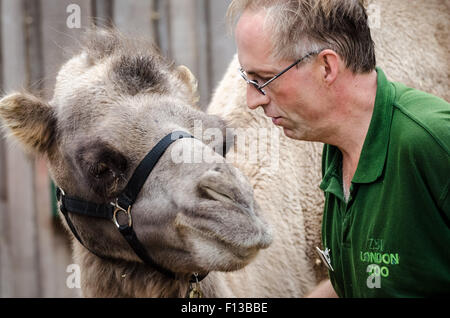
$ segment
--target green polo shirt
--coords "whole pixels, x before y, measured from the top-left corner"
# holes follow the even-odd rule
[[[323,178],[320,188],[325,192],[325,204],[322,233],[323,245],[330,250],[330,257],[333,270],[329,270],[329,277],[339,297],[417,297],[450,294],[450,104],[439,98],[397,83],[389,82],[381,69],[377,68],[377,94],[371,121],[355,174],[352,180],[348,203],[344,199],[342,181],[342,154],[335,146],[324,145],[322,168]]]

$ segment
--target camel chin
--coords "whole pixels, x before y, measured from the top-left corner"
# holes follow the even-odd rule
[[[239,218],[243,221],[239,224],[235,222],[230,228],[224,228],[223,225],[210,220],[203,222],[198,222],[198,219],[192,219],[180,213],[175,220],[176,226],[179,231],[184,238],[186,245],[189,246],[190,252],[197,265],[203,270],[225,271],[225,272],[238,270],[249,264],[258,254],[259,250],[268,248],[272,242],[272,235],[270,227],[258,220],[251,221],[248,217]],[[244,240],[242,234],[236,235],[236,229],[246,227]]]

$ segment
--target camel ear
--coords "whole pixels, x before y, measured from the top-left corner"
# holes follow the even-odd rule
[[[192,96],[192,101],[194,105],[194,106],[198,106],[199,99],[198,88],[198,84],[197,80],[188,67],[184,66],[185,65],[181,65],[177,67],[177,72],[178,78],[180,78],[187,86]]]
[[[49,104],[30,94],[24,93],[13,93],[4,97],[0,101],[0,117],[3,122],[3,127],[7,133],[16,139],[23,146],[24,150],[32,154],[39,153],[48,153],[55,143],[56,119],[53,110]]]

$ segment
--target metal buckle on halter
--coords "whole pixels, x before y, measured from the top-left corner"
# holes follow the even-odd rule
[[[58,202],[61,202],[61,198],[66,195],[64,190],[62,188],[58,187],[56,187],[56,197]]]
[[[203,298],[203,294],[200,288],[200,284],[198,278],[198,273],[195,273],[193,274],[195,281],[190,281],[190,284],[187,296],[187,298]]]
[[[63,198],[66,194],[64,190],[62,188],[58,187],[56,187],[56,196],[57,202],[59,205],[59,209],[63,214],[67,211],[64,204]]]
[[[114,206],[114,208],[112,220],[118,229],[131,228],[132,226],[132,219],[130,211],[131,210],[131,206],[130,206],[126,209],[122,208],[118,203],[118,199],[114,202],[109,203]],[[117,214],[120,212],[124,212],[128,219],[128,224],[126,225],[120,225],[117,219]]]

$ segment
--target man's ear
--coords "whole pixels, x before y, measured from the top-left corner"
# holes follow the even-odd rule
[[[319,60],[323,69],[323,78],[325,82],[329,85],[333,84],[337,77],[339,71],[339,67],[340,59],[338,55],[335,51],[328,49],[322,51],[319,55]]]
[[[187,86],[192,97],[192,101],[193,105],[194,106],[198,108],[199,97],[198,90],[198,84],[197,80],[190,70],[186,66],[182,65],[181,65],[177,67],[177,72],[178,78],[180,78]]]
[[[49,153],[55,145],[56,119],[53,110],[50,105],[36,97],[27,93],[13,93],[3,97],[0,101],[0,118],[3,123],[3,127],[9,135],[15,138],[23,147],[26,152],[33,154],[42,154]]]

